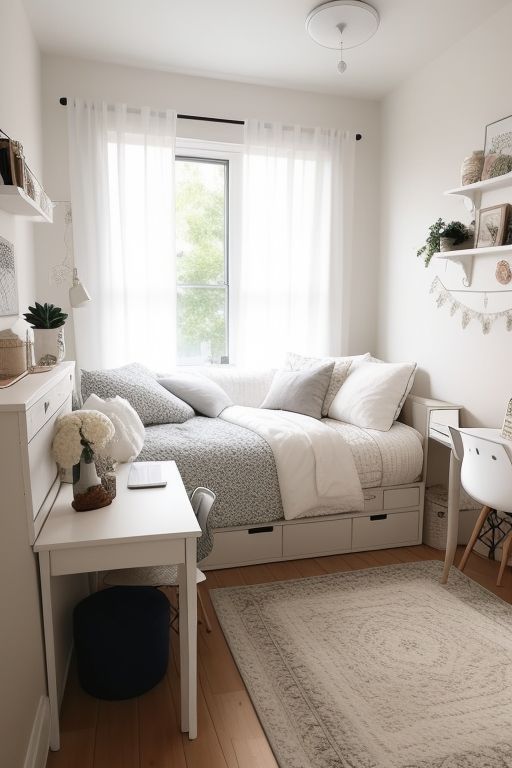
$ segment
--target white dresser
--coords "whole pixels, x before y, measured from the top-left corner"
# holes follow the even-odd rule
[[[0,483],[2,507],[6,516],[26,514],[28,543],[33,544],[56,497],[60,483],[57,466],[52,456],[51,449],[55,421],[58,416],[71,411],[75,364],[71,362],[63,362],[48,372],[28,375],[10,387],[0,390]]]

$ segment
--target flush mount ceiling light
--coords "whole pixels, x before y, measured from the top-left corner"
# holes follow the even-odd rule
[[[346,69],[347,65],[343,58],[343,51],[349,49],[357,47],[368,41],[377,31],[380,20],[378,11],[367,3],[360,0],[333,0],[322,4],[313,9],[306,18],[306,29],[313,40],[321,46],[340,50],[340,60],[338,64],[338,71],[341,75]]]

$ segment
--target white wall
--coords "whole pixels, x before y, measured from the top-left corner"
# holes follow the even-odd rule
[[[362,133],[364,138],[357,145],[357,172],[355,230],[357,238],[351,292],[354,297],[349,334],[349,352],[359,352],[375,348],[375,314],[376,292],[375,256],[378,242],[379,111],[376,102],[352,99],[217,80],[206,79],[54,56],[44,56],[43,61],[43,106],[45,185],[53,200],[69,200],[67,148],[66,109],[59,105],[59,96],[79,96],[123,102],[136,106],[146,104],[156,108],[171,107],[182,113],[238,119],[252,117],[293,122],[309,125],[338,126]],[[66,303],[65,291],[48,284],[48,267],[63,260],[63,238],[62,225],[58,223],[51,231],[39,232],[42,258],[39,262],[38,287],[46,286],[48,299]],[[240,129],[215,126],[217,137],[238,142],[242,135]],[[177,127],[186,133],[190,129],[207,128],[189,123]]]
[[[483,148],[486,124],[512,113],[512,104],[507,79],[510,68],[510,30],[512,26],[512,8],[509,4],[450,50],[410,78],[384,100],[382,112],[382,246],[380,267],[378,356],[393,360],[417,360],[423,370],[417,378],[414,391],[465,405],[464,424],[469,425],[500,426],[508,400],[512,395],[512,334],[506,331],[503,321],[498,321],[488,336],[483,335],[479,324],[473,321],[465,331],[461,329],[460,314],[451,317],[447,308],[437,309],[428,289],[437,273],[448,288],[463,288],[456,266],[451,265],[445,270],[439,261],[427,270],[415,254],[424,241],[428,227],[438,217],[469,222],[469,214],[460,198],[443,197],[443,191],[460,185],[460,163],[472,150]],[[472,288],[500,288],[494,277],[497,258],[482,256],[475,261],[475,275]],[[489,297],[488,312],[512,307],[512,293],[500,297]],[[458,299],[478,310],[483,310],[483,296],[457,294]],[[499,201],[512,202],[512,189]]]
[[[40,697],[46,694],[43,641],[41,628],[36,560],[29,545],[25,516],[13,521],[2,513],[0,502],[0,592],[1,618],[0,641],[0,760],[2,765],[22,768],[33,722]],[[1,4],[3,60],[10,65],[0,67],[0,127],[12,137],[23,142],[26,159],[37,176],[41,171],[40,67],[40,57],[20,0],[10,0]],[[0,234],[14,243],[17,266],[19,298],[21,312],[35,297],[35,282],[33,232],[34,225],[16,217],[0,212]],[[0,329],[9,327],[16,318],[0,318]],[[1,445],[1,451],[9,449]]]
[[[12,138],[22,142],[26,159],[36,176],[40,177],[42,161],[41,94],[41,67],[39,51],[31,31],[21,0],[13,0],[1,3],[2,50],[3,60],[10,63],[0,67],[0,127]],[[33,235],[34,226],[20,217],[15,217],[0,211],[0,235],[14,243],[17,270],[19,302],[20,311],[25,311],[28,303],[32,303],[35,297],[35,281]],[[11,327],[16,317],[0,317],[0,330]]]

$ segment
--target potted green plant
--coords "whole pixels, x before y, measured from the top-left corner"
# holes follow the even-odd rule
[[[429,264],[431,259],[435,253],[468,247],[472,244],[473,231],[461,222],[455,221],[447,223],[440,217],[429,228],[428,235],[425,243],[417,252],[418,257],[424,256],[424,261],[426,268]]]
[[[34,337],[34,357],[36,366],[47,366],[56,364],[64,359],[65,354],[64,331],[63,327],[68,315],[62,312],[61,308],[48,303],[42,304],[35,302],[35,306],[29,306],[29,311],[23,314],[25,319],[33,329]]]

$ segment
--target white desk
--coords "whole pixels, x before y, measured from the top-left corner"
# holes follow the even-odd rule
[[[459,518],[459,514],[461,462],[456,456],[449,438],[446,438],[445,444],[451,448],[448,496],[448,520],[447,541],[444,565],[441,583],[447,583],[450,569],[453,564],[457,545]],[[512,443],[501,436],[501,429],[483,428],[468,428],[459,430],[466,434],[482,437],[496,443],[502,443],[512,454]]]
[[[52,613],[52,577],[63,575],[141,566],[178,564],[180,596],[180,671],[181,693],[181,728],[193,740],[197,735],[197,603],[196,580],[196,540],[201,533],[175,462],[161,462],[167,482],[167,487],[130,490],[126,488],[130,464],[122,465],[117,473],[117,496],[110,506],[93,511],[77,512],[71,507],[72,485],[63,485],[34,545],[39,558],[51,722],[50,747],[54,751],[60,748],[58,706]]]

